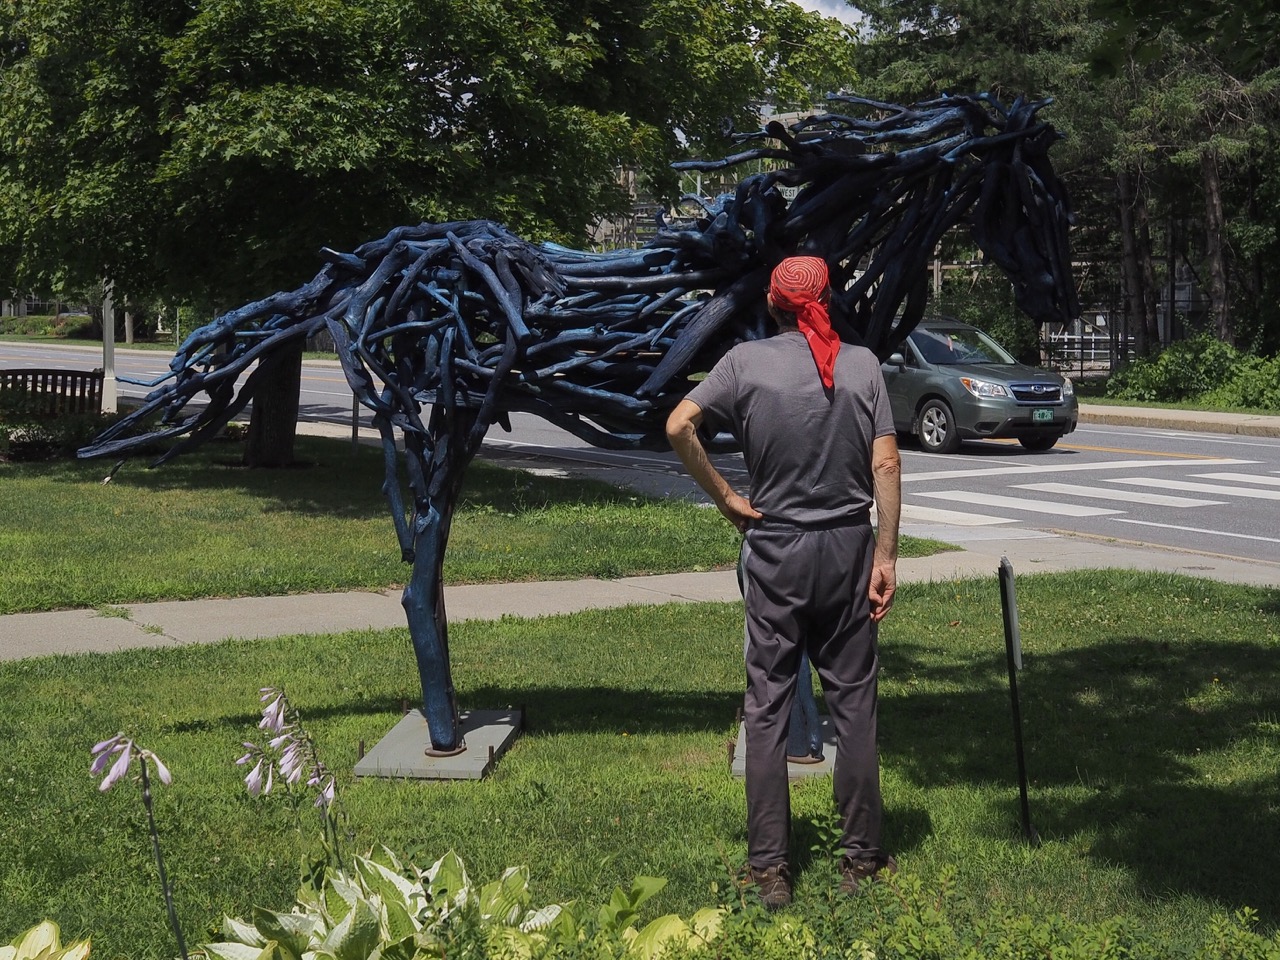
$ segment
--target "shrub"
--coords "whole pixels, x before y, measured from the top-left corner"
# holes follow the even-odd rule
[[[1206,334],[1200,334],[1183,341],[1172,344],[1154,359],[1139,359],[1114,374],[1108,385],[1108,396],[1120,399],[1161,402],[1179,401],[1199,396],[1226,385],[1235,374],[1243,356],[1231,346]]]
[[[74,314],[62,313],[55,315],[31,315],[20,317],[8,317],[0,318],[0,334],[11,336],[25,336],[48,339],[53,338],[92,339],[98,338],[92,318],[84,314]]]
[[[49,417],[36,412],[36,404],[28,398],[0,393],[0,459],[32,461],[74,456],[77,449],[85,444],[115,419],[113,415],[79,414],[63,414],[56,417]]]
[[[673,914],[658,917],[637,930],[638,907],[661,888],[663,880],[639,877],[629,893],[616,888],[608,902],[596,909],[580,902],[533,907],[526,868],[508,868],[498,880],[482,885],[471,882],[459,858],[449,853],[425,871],[399,861],[386,850],[366,858],[356,858],[348,871],[322,866],[304,880],[291,911],[255,910],[248,920],[224,918],[219,942],[205,944],[202,953],[213,960],[296,960],[307,957],[415,960],[440,957],[585,960],[660,960],[664,958],[714,958],[718,960],[871,960],[894,957],[910,960],[1037,960],[1166,960],[1170,946],[1121,917],[1080,924],[1056,915],[1037,917],[1014,913],[977,917],[956,908],[953,884],[945,877],[936,889],[904,876],[873,885],[864,896],[802,905],[768,915],[747,892],[728,906],[701,909],[687,920]],[[1280,960],[1280,937],[1257,934],[1258,913],[1247,908],[1211,921],[1197,948],[1180,954],[1187,960]],[[75,944],[60,955],[48,921],[14,940],[14,947],[0,947],[0,960],[37,960],[31,947],[54,945],[43,960],[84,960],[89,943]]]
[[[1228,382],[1204,394],[1201,399],[1211,406],[1252,408],[1270,410],[1280,410],[1280,356],[1267,359],[1250,355],[1243,355],[1236,366],[1234,374]]]

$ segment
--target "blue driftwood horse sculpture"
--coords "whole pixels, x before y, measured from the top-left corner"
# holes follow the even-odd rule
[[[640,248],[599,253],[525,241],[489,220],[402,226],[348,254],[325,250],[326,264],[309,283],[229,312],[189,335],[141,407],[79,451],[82,457],[125,455],[171,441],[157,464],[209,439],[245,408],[271,369],[268,359],[325,329],[332,335],[349,385],[380,431],[385,457],[385,488],[404,561],[413,565],[402,596],[420,676],[431,754],[461,750],[441,575],[453,511],[466,470],[493,423],[508,429],[510,412],[531,412],[602,448],[666,449],[664,419],[695,381],[735,344],[775,333],[761,296],[773,265],[795,252],[822,256],[831,267],[833,324],[843,340],[866,345],[884,359],[921,318],[927,297],[927,265],[943,234],[966,223],[976,244],[1008,275],[1020,307],[1039,323],[1065,323],[1078,313],[1068,254],[1069,202],[1047,156],[1058,135],[1038,114],[1048,101],[1006,103],[982,94],[949,96],[905,107],[849,96],[831,97],[831,112],[733,137],[739,152],[722,160],[681,163],[684,169],[713,171],[754,163],[771,169],[741,178],[735,193],[695,205],[691,216],[661,220],[655,238]],[[712,450],[733,450],[731,437],[708,438]],[[401,497],[401,469],[406,473],[412,504]],[[159,427],[137,432],[160,412]]]

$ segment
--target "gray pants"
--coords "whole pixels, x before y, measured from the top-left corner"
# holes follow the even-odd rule
[[[875,624],[871,621],[867,588],[875,543],[869,523],[809,530],[762,522],[745,533],[742,561],[747,632],[745,722],[749,862],[758,869],[787,861],[790,814],[786,743],[801,651],[806,650],[819,675],[838,741],[833,790],[842,828],[842,850],[856,857],[879,857],[882,811],[876,738],[878,661]]]

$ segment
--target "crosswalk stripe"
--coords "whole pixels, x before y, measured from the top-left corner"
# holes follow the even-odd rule
[[[1150,478],[1103,478],[1106,483],[1127,484],[1169,490],[1179,490],[1198,493],[1272,500],[1280,500],[1280,490],[1256,489],[1245,487]]]
[[[1031,476],[1069,472],[1142,469],[1164,466],[1188,467],[1187,459],[1167,460],[1134,460],[1061,464],[1055,456],[1053,464],[1039,464],[1033,465],[1012,463],[995,467],[932,471],[904,471],[902,483],[957,479],[1003,476]],[[1223,458],[1195,463],[1195,467],[1219,465],[1223,466],[1253,464],[1259,461]]]
[[[1124,512],[1108,509],[1065,503],[1040,501],[958,490],[951,490],[916,494],[921,496],[983,506],[994,506],[1037,513],[1079,517],[1109,515]]]
[[[948,524],[958,526],[981,526],[1014,523],[1012,518],[1000,518],[977,514],[946,510],[904,503],[901,507],[901,519],[929,523]]]
[[[1229,473],[1208,473],[1192,475],[1198,478],[1221,480],[1280,486],[1280,477],[1269,477],[1251,474]]]
[[[1114,522],[1123,523],[1211,535],[1215,537],[1227,537],[1272,543],[1280,543],[1280,539],[1246,534],[1234,533],[1225,531],[1164,524],[1127,518],[1116,518]]]
[[[1214,505],[1220,505],[1226,501],[1220,501],[1163,495],[1139,491],[1102,489],[1077,485],[1052,482],[1048,483],[1016,484],[1016,488],[1042,492],[1139,504],[1184,508]]]

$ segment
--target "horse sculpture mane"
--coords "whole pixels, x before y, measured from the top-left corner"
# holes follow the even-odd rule
[[[723,160],[682,163],[680,168],[710,171],[766,160],[777,168],[742,178],[735,193],[701,205],[696,217],[662,222],[654,239],[638,249],[596,253],[525,241],[489,220],[403,226],[351,253],[323,252],[328,262],[308,284],[231,311],[189,335],[142,405],[79,452],[82,457],[126,454],[174,439],[158,464],[212,437],[247,405],[271,368],[259,362],[328,329],[354,394],[371,412],[384,446],[388,497],[403,556],[413,566],[403,600],[416,653],[432,749],[440,754],[460,750],[457,707],[450,672],[441,572],[452,513],[465,470],[494,422],[508,428],[510,412],[532,412],[598,447],[667,449],[664,424],[670,410],[733,345],[775,333],[762,301],[769,272],[785,255],[821,255],[831,267],[833,325],[845,341],[864,344],[884,359],[920,321],[927,296],[926,267],[945,231],[966,222],[976,243],[1010,278],[1019,307],[1040,323],[1066,323],[1078,314],[1067,249],[1070,203],[1047,158],[1057,133],[1036,115],[1048,101],[1003,103],[985,94],[946,97],[906,107],[846,96],[829,98],[845,110],[733,137],[750,148]],[[402,465],[414,500],[408,511],[400,494]],[[135,431],[158,412],[161,426],[142,435]],[[711,439],[712,449],[732,449],[731,437]],[[187,404],[203,395],[206,404],[190,413]]]

